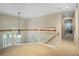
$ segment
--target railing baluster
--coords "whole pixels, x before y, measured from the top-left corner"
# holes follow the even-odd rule
[[[55,40],[55,38],[60,34],[58,33],[56,34],[50,38],[48,39],[49,40],[44,43],[47,44],[50,42],[52,42],[52,39]],[[53,45],[55,43],[53,40]]]

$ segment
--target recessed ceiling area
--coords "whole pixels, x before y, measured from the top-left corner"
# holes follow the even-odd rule
[[[76,3],[0,3],[0,13],[2,13],[10,15],[18,16],[18,11],[22,12],[21,13],[21,17],[26,18],[30,18],[35,17],[42,16],[54,13],[62,12],[66,13],[67,11],[67,14],[71,14],[72,16],[74,9],[75,11],[76,5]],[[72,12],[69,12],[70,11]]]

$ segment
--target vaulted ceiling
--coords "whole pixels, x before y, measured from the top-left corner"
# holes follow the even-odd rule
[[[25,18],[29,18],[41,16],[51,14],[53,13],[64,12],[64,13],[69,15],[70,13],[72,16],[74,9],[75,11],[76,5],[75,3],[0,3],[0,13],[2,13],[10,15],[18,16],[18,11],[22,12],[21,13],[21,17]]]

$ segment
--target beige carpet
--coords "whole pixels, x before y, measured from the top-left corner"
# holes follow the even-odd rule
[[[77,56],[78,54],[78,52],[76,48],[75,48],[73,43],[68,42],[65,42],[61,43],[62,44],[58,47],[51,47],[47,45],[43,44],[28,44],[18,45],[4,49],[0,50],[0,55],[5,56],[5,55],[8,56],[64,56],[62,55],[67,56]]]

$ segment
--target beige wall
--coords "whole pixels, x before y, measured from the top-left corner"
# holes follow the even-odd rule
[[[18,18],[18,17],[8,15],[2,14],[0,14],[0,29],[13,29],[17,28]],[[21,28],[25,28],[25,22],[22,18],[20,21],[20,26]]]
[[[74,37],[74,41],[77,47],[78,45],[79,37],[78,39],[79,35],[78,37],[79,33],[78,35],[79,30],[78,27],[79,26],[78,22],[78,18],[79,10],[78,12],[79,9],[77,8],[76,8],[74,17],[75,21],[75,30]]]
[[[55,14],[49,14],[51,15],[42,16],[29,19],[26,19],[28,24],[27,25],[28,29],[29,27],[34,28],[38,28],[51,27],[56,26],[56,22],[59,20],[57,20],[59,17],[59,15]]]

